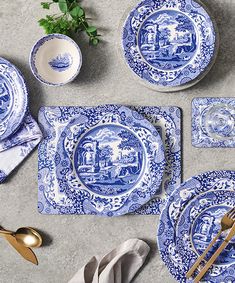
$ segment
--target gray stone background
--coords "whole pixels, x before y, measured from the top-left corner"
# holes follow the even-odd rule
[[[137,0],[98,0],[82,1],[94,23],[99,27],[103,42],[96,48],[87,46],[86,37],[78,37],[78,42],[82,50],[84,62],[80,76],[72,83],[60,88],[54,88],[42,85],[32,76],[28,63],[28,58],[32,45],[44,34],[36,21],[47,13],[40,8],[40,0],[16,0],[8,1],[0,0],[0,56],[7,58],[19,67],[25,76],[30,92],[30,107],[35,118],[41,105],[59,105],[63,106],[72,105],[82,106],[109,103],[116,103],[128,105],[180,106],[183,110],[183,180],[206,170],[225,169],[235,170],[234,160],[235,149],[196,149],[191,146],[191,100],[195,97],[233,97],[235,86],[235,0],[202,0],[210,9],[218,24],[221,38],[220,49],[217,61],[210,73],[197,85],[187,90],[171,94],[158,93],[147,88],[134,80],[132,75],[117,52],[117,46],[120,42],[117,29],[126,10],[136,4]],[[126,216],[112,219],[89,216],[42,216],[37,211],[37,152],[35,151],[12,175],[6,184],[0,186],[1,207],[0,212],[0,224],[9,229],[14,230],[22,226],[33,226],[44,232],[45,240],[45,246],[36,251],[40,265],[36,267],[20,258],[2,239],[0,243],[0,282],[42,283],[60,283],[67,282],[81,266],[95,254],[102,255],[129,238],[137,237],[145,240],[151,245],[152,251],[146,265],[133,282],[138,283],[155,283],[162,282],[169,283],[174,282],[161,260],[156,247],[156,232],[158,221],[158,216]]]

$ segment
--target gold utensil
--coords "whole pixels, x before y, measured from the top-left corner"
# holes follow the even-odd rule
[[[38,261],[36,256],[31,249],[24,246],[18,243],[18,242],[14,236],[10,234],[2,234],[2,235],[15,250],[24,258],[30,262],[31,262],[36,265],[38,265]],[[3,229],[1,226],[0,228]]]
[[[23,227],[21,228],[20,228],[15,232],[10,231],[6,230],[0,230],[0,235],[10,235],[14,236],[17,242],[22,245],[26,247],[35,248],[40,247],[42,244],[42,238],[38,232],[32,228],[30,227]]]
[[[231,230],[226,238],[221,245],[217,250],[206,264],[204,268],[202,270],[196,277],[194,281],[196,283],[197,283],[202,279],[205,274],[209,269],[221,253],[226,247],[234,236],[235,234],[235,224],[234,224]]]
[[[229,212],[225,214],[221,221],[221,229],[207,248],[203,253],[197,260],[187,273],[186,276],[187,279],[189,279],[193,274],[207,254],[211,249],[218,239],[223,232],[231,228],[232,228],[233,225],[235,220],[235,208],[234,208],[229,211]]]

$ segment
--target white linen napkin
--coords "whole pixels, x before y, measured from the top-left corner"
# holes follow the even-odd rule
[[[12,135],[4,140],[0,141],[0,184],[4,182],[9,174],[21,163],[38,144],[42,138],[42,134],[38,125],[31,115],[28,112],[23,122],[19,129]]]
[[[100,258],[97,256],[92,257],[88,263],[82,267],[68,283],[129,283],[133,278],[145,261],[148,254],[151,248],[143,241],[138,239],[130,239],[122,244],[118,247],[107,254],[102,258]]]

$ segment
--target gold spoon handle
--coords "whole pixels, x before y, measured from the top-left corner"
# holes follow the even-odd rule
[[[2,234],[7,235],[5,234],[10,235],[8,234],[13,235],[14,235],[14,233],[10,231],[4,230],[0,230],[0,234]]]
[[[222,232],[222,230],[220,230],[218,234],[217,234],[213,240],[207,248],[203,253],[197,260],[187,273],[186,276],[187,280],[188,279],[192,276],[194,272],[198,267],[199,265],[204,259],[207,254],[211,249],[217,240],[220,236]]]

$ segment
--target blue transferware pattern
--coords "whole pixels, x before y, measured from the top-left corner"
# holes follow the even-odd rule
[[[134,107],[132,108],[145,117],[148,121],[152,123],[158,131],[163,141],[165,149],[165,153],[166,165],[162,182],[161,189],[149,202],[141,207],[141,208],[134,212],[134,214],[147,215],[160,214],[164,206],[167,199],[177,186],[178,187],[181,183],[181,110],[177,107]]]
[[[130,13],[124,25],[122,37],[122,41],[125,58],[129,66],[134,72],[138,76],[151,84],[163,87],[175,87],[191,83],[208,70],[216,54],[217,45],[217,41],[214,24],[207,12],[201,4],[191,0],[143,0]]]
[[[61,72],[65,71],[69,69],[73,63],[73,59],[71,55],[68,53],[64,53],[66,54],[59,54],[56,58],[51,60],[49,63],[49,64],[53,70],[60,72]]]
[[[0,184],[4,182],[9,174],[21,163],[38,144],[42,138],[42,134],[36,122],[30,114],[31,113],[27,112],[25,117],[17,131],[9,137],[1,141],[0,142]]]
[[[164,149],[160,136],[153,126],[139,114],[123,106],[113,105],[107,105],[96,107],[56,107],[40,108],[39,120],[44,130],[44,139],[39,148],[39,212],[49,214],[91,214],[111,216],[116,216],[135,211],[152,197],[160,187],[165,166]]]
[[[8,61],[4,58],[0,58],[0,141],[6,138],[16,131],[20,125],[25,115],[28,103],[28,94],[24,79],[18,69]]]
[[[193,146],[198,147],[235,147],[235,100],[232,98],[195,98],[192,103],[192,142]]]
[[[205,247],[210,241],[214,234],[218,231],[221,218],[230,208],[235,206],[235,171],[210,171],[194,177],[183,183],[170,197],[162,213],[158,230],[158,245],[162,259],[171,273],[177,281],[182,283],[187,282],[193,282],[191,279],[187,280],[185,276],[187,272],[193,264],[198,256],[203,252]],[[234,240],[218,259],[211,269],[204,278],[202,282],[212,283],[223,282],[229,283],[235,281],[234,263],[234,255],[235,251]]]

